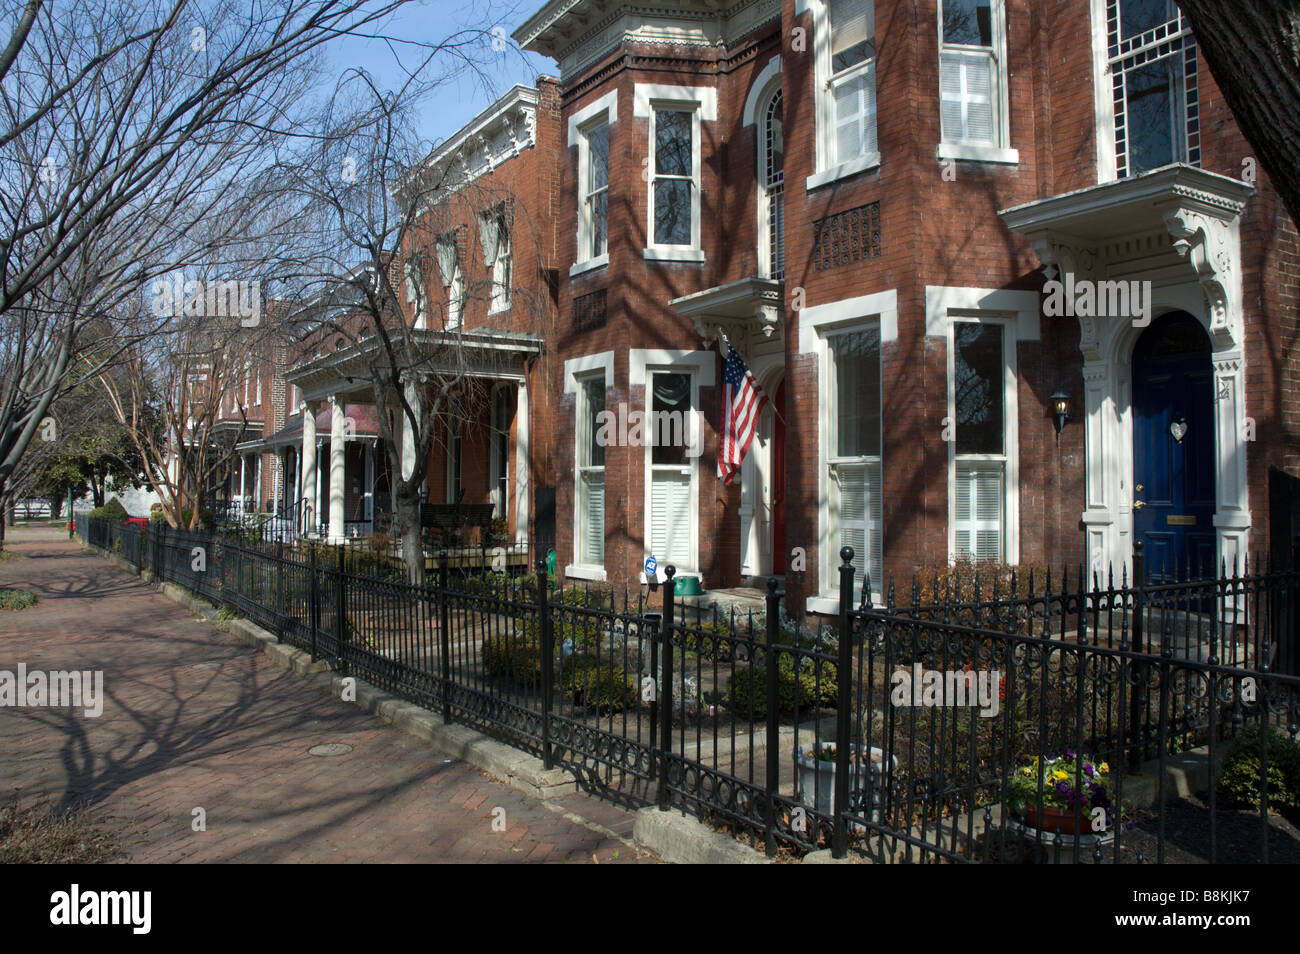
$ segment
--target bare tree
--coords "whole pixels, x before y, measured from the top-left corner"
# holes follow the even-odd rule
[[[410,578],[420,580],[425,572],[419,509],[428,474],[430,453],[446,433],[470,425],[487,402],[484,378],[498,371],[475,333],[459,320],[474,301],[488,301],[494,292],[492,281],[435,281],[449,266],[438,258],[475,213],[511,197],[499,187],[467,182],[462,156],[434,165],[425,162],[430,149],[411,132],[412,109],[421,100],[405,90],[383,94],[361,73],[342,83],[333,103],[351,105],[329,113],[330,124],[315,161],[283,170],[284,177],[303,195],[306,221],[302,256],[286,268],[299,274],[303,297],[295,319],[304,326],[304,360],[326,351],[349,350],[363,369],[392,481],[394,517]],[[513,309],[543,313],[545,303],[531,299],[527,289],[515,287]],[[526,219],[515,218],[515,241],[534,240]],[[431,289],[451,284],[450,294],[432,294]]]
[[[1204,57],[1237,122],[1282,199],[1293,221],[1300,224],[1300,0],[1178,0],[1178,5],[1189,21]]]
[[[309,129],[323,45],[344,35],[373,34],[405,0],[277,0],[252,6],[224,0],[149,0],[125,3],[95,0],[63,5],[31,0],[12,18],[12,31],[0,55],[0,355],[0,495],[57,397],[114,359],[102,353],[98,369],[76,360],[93,343],[88,327],[140,299],[150,280],[193,262],[209,261],[226,244],[220,230],[193,228],[222,216],[235,230],[247,227],[228,200],[231,189],[256,177],[288,139]],[[120,345],[171,330],[163,324],[119,332]]]

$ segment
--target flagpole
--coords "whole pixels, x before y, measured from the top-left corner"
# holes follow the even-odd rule
[[[784,418],[776,408],[775,403],[774,396],[768,396],[767,403],[773,413],[781,422],[783,426],[789,426]],[[732,345],[724,332],[720,328],[717,335],[721,342],[725,342],[728,349],[732,349]],[[723,353],[724,364],[727,356]]]

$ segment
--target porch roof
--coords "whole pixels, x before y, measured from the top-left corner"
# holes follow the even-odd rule
[[[543,353],[542,337],[534,334],[483,328],[468,330],[441,331],[410,329],[390,336],[398,359],[400,376],[423,380],[438,374],[467,374],[480,377],[518,379],[524,375],[528,360]],[[369,390],[372,363],[377,357],[384,361],[385,346],[378,336],[372,336],[351,347],[319,357],[287,372],[284,379],[300,388],[308,400]]]
[[[692,319],[701,338],[707,343],[722,334],[739,342],[759,335],[769,338],[781,331],[781,307],[783,283],[778,280],[748,277],[671,300],[668,304],[684,316]]]
[[[264,439],[237,445],[237,450],[272,450],[279,447],[301,444],[303,430],[303,414],[299,413],[289,418],[285,426]],[[380,435],[375,416],[375,409],[372,405],[356,404],[344,404],[344,416],[356,424],[352,435],[357,438],[374,438]],[[329,405],[316,413],[317,438],[328,438],[330,432],[332,415]]]
[[[1180,162],[1139,175],[1048,197],[1002,210],[999,215],[1010,229],[1030,237],[1047,233],[1100,243],[1121,235],[1162,228],[1171,212],[1189,208],[1220,220],[1232,220],[1241,214],[1254,186]]]

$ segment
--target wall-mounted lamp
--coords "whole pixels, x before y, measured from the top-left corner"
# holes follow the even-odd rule
[[[1071,420],[1073,416],[1073,402],[1069,394],[1063,388],[1059,388],[1051,395],[1050,399],[1056,433],[1058,438],[1066,422]]]

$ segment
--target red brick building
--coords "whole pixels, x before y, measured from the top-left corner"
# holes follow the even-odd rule
[[[735,3],[551,0],[516,32],[518,42],[559,62],[561,158],[557,225],[558,329],[545,346],[563,362],[554,436],[559,563],[571,577],[635,579],[648,555],[717,587],[780,572],[813,611],[833,608],[837,550],[853,545],[859,572],[873,578],[967,555],[1013,563],[1124,565],[1139,538],[1155,567],[1186,559],[1231,561],[1268,546],[1268,468],[1296,468],[1291,341],[1296,323],[1296,234],[1231,117],[1176,7],[1166,0],[741,0]],[[715,477],[724,334],[773,399],[739,480],[729,488]],[[704,417],[702,456],[663,446],[597,446],[597,413],[618,410],[698,410]]]

